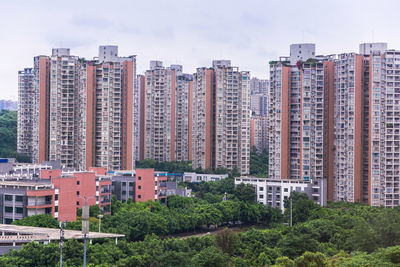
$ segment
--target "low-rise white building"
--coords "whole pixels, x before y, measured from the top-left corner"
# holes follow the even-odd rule
[[[290,197],[290,192],[295,191],[301,193],[305,193],[313,200],[322,206],[326,206],[327,196],[327,183],[325,179],[320,179],[305,181],[290,179],[272,179],[243,176],[235,179],[235,186],[241,183],[250,184],[255,187],[258,202],[274,207],[279,207],[284,212],[284,200]]]
[[[212,181],[218,181],[224,179],[228,177],[228,174],[202,174],[187,172],[185,172],[183,176],[183,182],[191,182],[198,183],[203,181],[207,182]]]

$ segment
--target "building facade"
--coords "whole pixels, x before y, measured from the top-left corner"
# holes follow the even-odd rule
[[[265,116],[252,116],[250,120],[250,146],[252,149],[255,148],[257,153],[259,154],[268,149],[268,116],[264,115]]]
[[[297,44],[291,46],[291,57],[284,57],[277,61],[270,62],[269,121],[268,129],[269,141],[269,178],[274,179],[297,179],[303,181],[319,179],[327,179],[328,183],[333,183],[333,132],[334,82],[333,78],[334,66],[333,58],[329,56],[325,57],[314,57],[315,51],[310,51],[310,45]],[[329,199],[333,199],[333,193],[329,191]],[[302,53],[301,46],[306,50]],[[313,57],[306,58],[308,54]],[[303,57],[298,58],[299,54]]]
[[[166,203],[167,197],[167,173],[161,172],[155,172],[154,169],[137,169],[132,171],[118,171],[113,174],[111,178],[112,180],[112,193],[119,201],[125,202],[130,199],[134,202],[145,202],[149,200],[154,201],[159,201],[162,203]]]
[[[198,68],[194,75],[193,86],[193,114],[192,153],[193,167],[207,169],[226,168],[230,170],[237,168],[240,173],[245,174],[249,173],[250,143],[250,102],[249,98],[250,82],[250,72],[240,72],[237,67],[232,67],[230,61],[226,60],[215,60],[212,68]]]
[[[61,162],[62,166],[83,170],[93,166],[102,166],[112,169],[133,169],[135,165],[138,136],[136,132],[139,128],[135,123],[138,119],[138,97],[136,81],[136,56],[118,57],[118,46],[99,46],[99,56],[93,60],[86,60],[70,55],[70,49],[60,48],[53,49],[51,57],[45,56],[34,57],[33,80],[34,94],[32,103],[22,104],[21,110],[31,108],[33,112],[32,135],[32,148],[33,162],[40,163],[46,160],[56,160]],[[27,123],[22,123],[19,128],[24,129]]]
[[[290,196],[291,192],[305,193],[311,199],[322,206],[326,206],[327,200],[327,181],[324,179],[319,179],[306,181],[302,181],[297,179],[274,179],[250,177],[241,177],[239,178],[235,178],[235,187],[241,183],[253,185],[256,193],[257,202],[274,207],[279,207],[283,213],[285,209],[284,203]]]
[[[76,220],[76,216],[77,208],[82,208],[86,198],[89,205],[99,205],[105,214],[111,214],[111,181],[110,177],[97,175],[93,172],[64,172],[60,170],[42,169],[39,177],[34,177],[23,174],[11,174],[1,177],[0,184],[0,204],[1,208],[0,217],[0,222],[8,224],[15,220],[21,219],[27,216],[49,214],[61,221],[72,221]]]
[[[149,158],[159,161],[186,161],[191,159],[189,152],[191,149],[191,119],[192,75],[182,73],[182,65],[173,65],[164,68],[161,61],[150,61],[150,70],[146,71],[145,76],[140,78],[141,90],[140,101],[142,105],[140,119],[141,134],[143,135],[140,151],[141,159],[145,159]]]
[[[34,98],[35,94],[34,87],[34,76],[32,68],[26,68],[23,70],[18,72],[18,99],[19,103],[18,116],[18,123],[17,146],[17,153],[23,154],[32,158],[32,154],[33,148],[32,149],[33,129],[33,120]]]

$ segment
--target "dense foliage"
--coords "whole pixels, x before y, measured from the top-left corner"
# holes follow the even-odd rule
[[[260,154],[255,147],[253,147],[250,154],[250,175],[253,175],[259,177],[268,177],[268,151],[266,150],[262,150]]]
[[[164,171],[174,173],[192,172],[192,166],[191,162],[185,161],[162,162],[157,161],[153,159],[147,159],[140,161],[136,161],[136,168],[152,168],[156,171]]]
[[[400,266],[400,208],[370,207],[362,204],[341,202],[329,203],[327,207],[320,207],[304,194],[293,192],[291,196],[293,203],[292,207],[293,227],[282,224],[289,221],[289,209],[282,215],[279,210],[254,203],[251,197],[245,196],[254,194],[244,186],[233,188],[228,178],[223,182],[200,184],[197,192],[208,194],[214,193],[221,196],[222,192],[227,191],[228,201],[203,198],[186,198],[174,196],[168,198],[168,207],[156,202],[134,203],[122,203],[113,199],[113,215],[104,217],[102,223],[104,231],[124,233],[127,237],[116,245],[111,241],[103,241],[88,246],[88,266],[290,266]],[[31,243],[0,258],[0,266],[55,266],[58,262],[59,253],[57,244],[43,245]],[[261,223],[265,226],[250,229],[218,230],[216,234],[197,237],[178,238],[176,234],[196,231],[216,225],[220,227],[239,220],[250,224]],[[65,243],[64,256],[67,266],[78,266],[82,264],[82,243],[77,241],[69,241]],[[41,217],[40,224],[56,227],[57,223],[48,218]],[[24,219],[30,224],[35,224],[34,220],[37,216]],[[73,229],[79,229],[79,223],[71,223]],[[95,218],[90,224],[97,226]],[[285,207],[289,207],[289,202],[285,200]]]
[[[214,170],[210,168],[204,169],[200,168],[193,169],[191,161],[183,161],[161,162],[157,161],[153,159],[144,159],[146,160],[136,161],[136,168],[152,168],[156,171],[164,171],[172,173],[176,173],[193,172],[207,174],[229,174],[235,177],[240,175],[236,169],[229,171],[228,169],[219,167]]]
[[[29,157],[17,153],[17,111],[0,110],[0,158],[16,158],[18,162],[30,162]]]
[[[272,266],[371,266],[398,266],[400,262],[400,252],[399,239],[393,243],[384,240],[382,234],[376,232],[375,240],[381,242],[380,246],[388,248],[379,248],[368,254],[369,248],[363,247],[371,238],[370,234],[366,236],[359,233],[359,226],[353,224],[373,215],[393,215],[399,211],[365,207],[360,205],[348,205],[341,203],[337,205],[332,205],[323,213],[321,218],[297,224],[291,228],[282,226],[268,229],[251,229],[245,232],[235,233],[230,230],[224,230],[213,236],[192,237],[180,239],[176,238],[161,239],[154,235],[147,235],[143,241],[131,242],[120,240],[116,246],[112,240],[88,246],[88,266]],[[0,266],[54,266],[58,264],[59,256],[58,244],[41,245],[34,243],[29,243],[20,250],[11,252],[0,258]],[[80,266],[82,262],[82,243],[72,239],[66,242],[64,249],[64,262],[66,266]],[[395,215],[396,219],[388,219],[391,224],[382,229],[386,232],[388,228],[399,229],[399,223],[394,223],[400,215]],[[348,220],[348,216],[354,217],[354,220]],[[373,223],[370,228],[376,229]],[[341,214],[347,219],[342,219]],[[392,240],[397,239],[395,235]]]

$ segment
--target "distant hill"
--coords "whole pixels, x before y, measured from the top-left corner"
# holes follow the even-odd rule
[[[17,111],[0,110],[0,158],[16,158],[18,162],[30,162],[30,158],[26,156],[17,153]]]

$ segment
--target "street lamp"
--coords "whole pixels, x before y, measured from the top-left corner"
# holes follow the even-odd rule
[[[99,221],[99,233],[101,233],[101,220],[103,217],[103,215],[101,214],[98,215]]]

